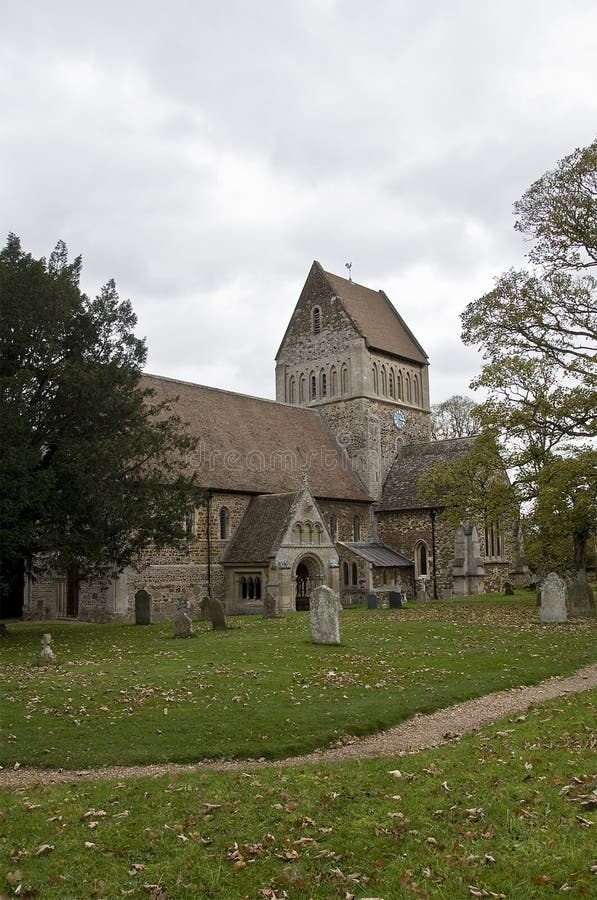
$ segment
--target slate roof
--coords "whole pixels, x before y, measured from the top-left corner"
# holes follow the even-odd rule
[[[380,542],[366,543],[340,542],[339,543],[360,557],[378,567],[411,567],[414,565],[413,561],[408,559],[388,546]]]
[[[467,454],[473,448],[475,436],[462,438],[405,445],[399,450],[384,482],[381,501],[375,507],[379,510],[399,510],[432,508],[434,504],[422,502],[418,495],[418,481],[425,471],[440,461],[451,461]]]
[[[269,556],[277,550],[287,528],[293,504],[297,496],[296,492],[279,494],[257,496],[252,499],[239,524],[221,557],[222,563],[267,563]]]
[[[256,494],[295,491],[301,489],[304,473],[308,474],[311,491],[317,498],[371,501],[365,487],[345,460],[344,453],[318,411],[152,375],[143,375],[142,386],[155,390],[154,402],[169,398],[178,398],[173,408],[199,443],[191,462],[201,487],[212,489]]]
[[[323,272],[334,293],[341,299],[346,310],[369,347],[377,349],[424,365],[428,364],[428,356],[395,308],[383,290],[376,291],[331,273]]]

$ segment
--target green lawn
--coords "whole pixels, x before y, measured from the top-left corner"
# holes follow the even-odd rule
[[[0,875],[1,895],[48,898],[112,898],[128,896],[161,900],[177,898],[292,898],[437,898],[504,897],[520,900],[566,895],[573,897],[595,896],[595,807],[597,803],[595,767],[597,690],[579,695],[566,695],[445,746],[407,756],[281,768],[274,763],[261,770],[221,773],[206,771],[174,776],[33,786],[0,791],[0,839],[4,860]]]
[[[362,735],[386,728],[420,711],[429,711],[498,689],[533,683],[554,674],[567,674],[597,659],[596,620],[546,626],[538,622],[533,596],[521,592],[513,598],[492,597],[473,600],[414,605],[402,611],[351,609],[341,614],[342,644],[338,648],[310,644],[308,614],[290,614],[270,621],[257,616],[230,619],[231,630],[214,634],[205,623],[197,623],[197,636],[188,640],[174,640],[171,621],[150,626],[10,623],[8,636],[2,639],[3,727],[2,766],[27,765],[70,768],[169,761],[191,761],[203,758],[263,757],[274,759],[323,747],[345,735]],[[42,632],[51,631],[58,664],[48,669],[35,666]]]

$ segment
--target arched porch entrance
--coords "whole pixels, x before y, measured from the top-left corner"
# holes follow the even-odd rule
[[[297,611],[307,611],[310,607],[310,597],[312,590],[323,584],[323,575],[324,569],[321,560],[314,556],[304,556],[297,562],[294,575],[295,591],[295,607]]]

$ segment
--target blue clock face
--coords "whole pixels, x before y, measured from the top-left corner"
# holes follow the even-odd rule
[[[404,413],[402,411],[398,411],[394,413],[393,420],[396,428],[400,430],[404,427],[406,421]]]

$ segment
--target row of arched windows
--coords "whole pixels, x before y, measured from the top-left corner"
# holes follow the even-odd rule
[[[343,566],[343,583],[345,587],[349,586],[351,583],[354,587],[358,586],[358,568],[356,562],[353,562],[350,567],[348,563],[344,561]]]
[[[243,577],[241,581],[241,597],[245,600],[261,600],[261,580],[260,576],[250,576],[248,577]]]
[[[333,365],[327,369],[322,367],[318,370],[312,370],[308,373],[302,373],[297,376],[292,375],[288,382],[287,397],[290,404],[302,404],[315,400],[348,395],[350,383],[348,364],[344,363],[339,367]]]
[[[373,363],[372,369],[373,389],[375,394],[405,401],[411,403],[420,404],[421,400],[420,380],[418,375],[413,375],[400,369],[382,364]]]
[[[501,532],[499,520],[496,521],[485,527],[485,556],[488,558],[501,558],[503,555],[503,538]]]
[[[293,527],[293,535],[295,542],[300,544],[304,543],[309,544],[321,544],[323,533],[323,527],[318,523],[305,522],[301,523],[296,522]]]

